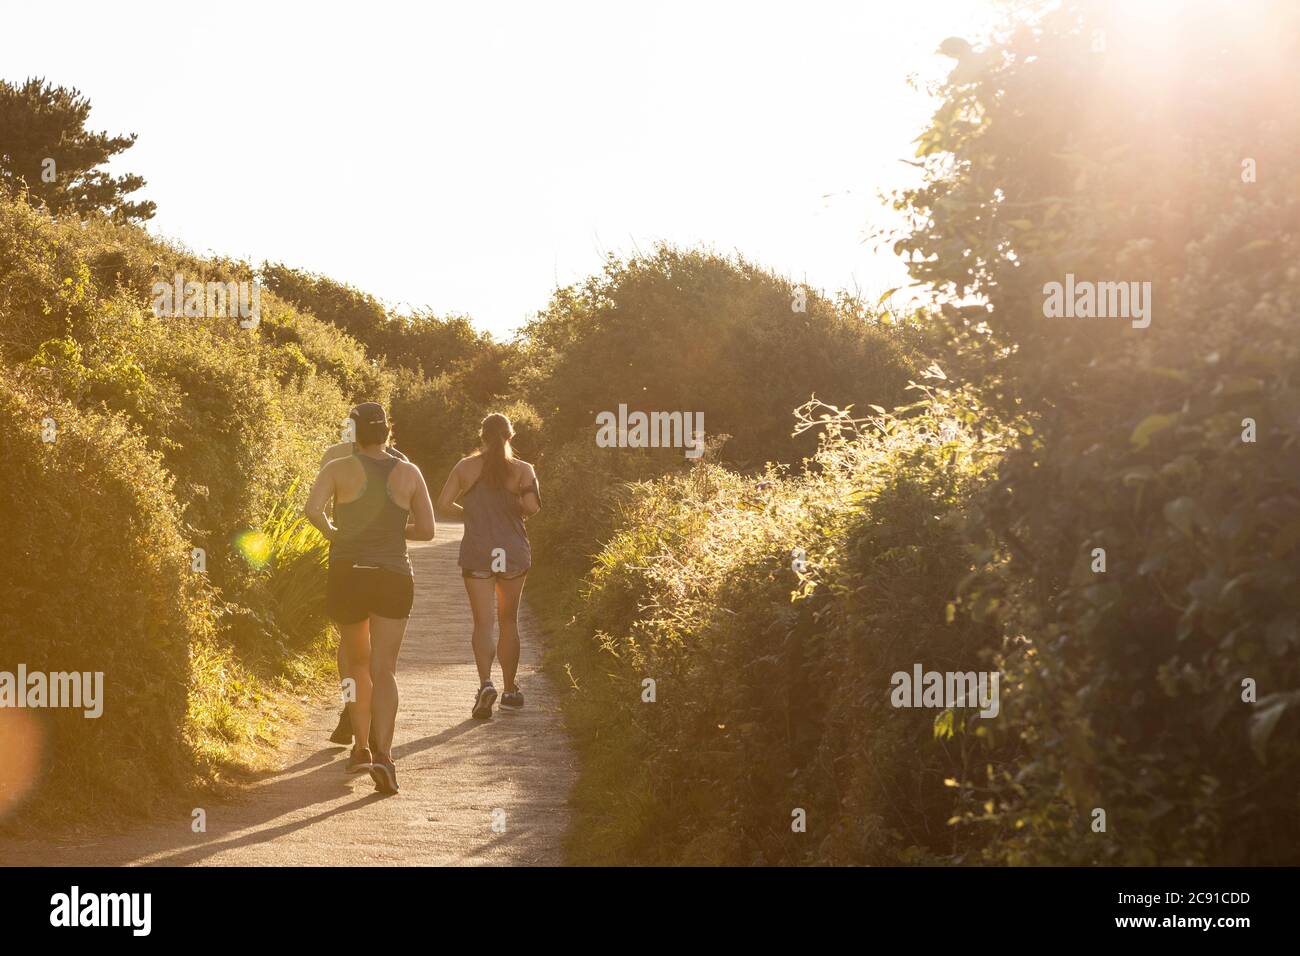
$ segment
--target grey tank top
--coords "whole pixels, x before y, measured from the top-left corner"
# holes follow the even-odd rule
[[[461,498],[464,515],[464,531],[459,550],[459,566],[467,570],[484,571],[503,571],[512,575],[531,568],[531,549],[524,522],[519,510],[517,497],[504,487],[493,487],[480,477]]]
[[[353,501],[335,504],[335,521],[338,531],[330,547],[330,567],[345,566],[375,567],[409,576],[413,573],[407,551],[405,532],[409,511],[395,504],[388,492],[388,477],[401,461],[391,457],[379,461],[362,454],[353,454],[365,470],[366,484],[360,497]]]

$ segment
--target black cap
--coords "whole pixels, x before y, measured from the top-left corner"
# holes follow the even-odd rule
[[[385,409],[377,403],[371,402],[366,402],[357,405],[350,412],[349,416],[358,424],[387,424]]]

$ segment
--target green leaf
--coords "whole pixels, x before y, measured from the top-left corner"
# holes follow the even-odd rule
[[[954,713],[952,709],[946,709],[935,716],[933,727],[934,739],[948,739],[954,736]]]
[[[1251,252],[1270,247],[1274,244],[1273,240],[1267,239],[1256,239],[1240,247],[1239,252]]]
[[[1292,695],[1274,694],[1261,699],[1256,706],[1257,710],[1251,719],[1249,731],[1251,745],[1257,757],[1262,764],[1267,762],[1266,750],[1268,741],[1287,707],[1292,701]]]
[[[1163,510],[1163,515],[1168,522],[1184,534],[1190,536],[1199,519],[1197,505],[1193,499],[1185,495],[1165,503]]]
[[[929,367],[922,372],[923,377],[930,378],[934,378],[942,380],[947,380],[947,376],[938,365],[937,363],[932,363]]]
[[[1126,487],[1135,487],[1153,479],[1155,476],[1155,470],[1149,466],[1139,466],[1125,470],[1121,480]]]
[[[1178,418],[1178,414],[1153,414],[1148,416],[1137,425],[1130,437],[1130,441],[1136,448],[1141,449],[1147,447],[1152,437],[1159,432],[1171,426]]]
[[[1222,379],[1215,388],[1213,394],[1220,396],[1234,396],[1244,394],[1250,394],[1261,391],[1264,386],[1262,381],[1258,378],[1246,376],[1229,376]]]
[[[1152,375],[1171,380],[1184,384],[1190,384],[1192,380],[1191,375],[1185,371],[1171,368],[1157,366],[1146,370]]]

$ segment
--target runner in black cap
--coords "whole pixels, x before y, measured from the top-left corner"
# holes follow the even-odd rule
[[[329,738],[331,742],[349,746],[353,741],[352,723],[346,703],[342,708],[336,728]],[[331,461],[349,457],[355,453],[357,446],[356,441],[343,441],[332,446],[323,454],[318,468],[323,468]],[[337,657],[340,680],[347,675],[346,649],[344,643],[340,641]],[[390,455],[404,461],[408,460],[404,454],[390,444],[384,450]],[[349,412],[349,417],[353,422],[355,427],[360,406],[354,406]],[[362,403],[379,408],[378,403]],[[373,738],[370,742],[373,750]]]
[[[391,748],[398,703],[396,664],[414,596],[414,582],[405,540],[431,540],[435,531],[432,505],[422,474],[416,466],[386,453],[385,446],[391,430],[382,406],[365,402],[352,411],[356,426],[356,449],[351,456],[330,461],[319,471],[303,512],[330,542],[326,606],[340,632],[345,675],[353,680],[355,692],[351,714],[355,740],[347,766],[349,772],[370,772],[378,790],[392,794],[398,789]],[[334,507],[334,523],[325,512],[332,500]]]

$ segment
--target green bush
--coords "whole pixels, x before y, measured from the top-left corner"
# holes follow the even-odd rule
[[[326,277],[278,264],[263,265],[261,275],[270,290],[283,300],[340,329],[362,344],[370,354],[383,358],[392,366],[408,369],[434,378],[470,364],[493,351],[490,336],[477,332],[467,316],[438,317],[423,310],[408,316],[391,314],[385,306],[372,296]],[[505,391],[506,382],[501,378],[497,391]]]
[[[321,451],[336,440],[348,405],[362,397],[387,401],[392,378],[345,334],[265,292],[258,327],[242,328],[234,317],[177,318],[154,315],[151,285],[180,271],[189,280],[251,281],[246,264],[197,258],[151,238],[143,230],[99,220],[56,220],[31,210],[22,199],[0,198],[0,353],[0,372],[26,402],[34,395],[72,422],[69,444],[100,428],[149,465],[123,464],[99,446],[72,463],[49,507],[24,512],[26,557],[37,570],[56,567],[88,577],[74,586],[54,575],[50,594],[67,587],[65,615],[112,620],[143,620],[106,645],[118,655],[134,654],[130,668],[114,662],[108,685],[128,688],[128,704],[102,720],[70,725],[54,735],[47,758],[61,768],[31,804],[31,822],[58,821],[74,805],[81,820],[152,807],[190,785],[204,787],[263,761],[279,722],[290,713],[284,698],[320,686],[331,659],[322,611],[321,544],[307,529],[283,521],[284,509],[301,505],[300,483],[313,476]],[[146,514],[155,527],[159,562],[182,561],[187,577],[192,546],[208,552],[200,612],[158,572],[130,572],[135,551],[120,556],[121,540]],[[21,652],[44,660],[43,604],[16,602],[0,613],[9,641],[2,662]],[[99,503],[69,564],[62,515],[65,495]],[[140,607],[151,607],[181,665],[137,644],[154,639]],[[111,736],[102,748],[83,745],[111,725],[113,734],[130,734],[120,716],[126,709],[148,723],[126,745]],[[243,545],[260,532],[274,542],[272,564],[260,568]],[[131,777],[159,784],[141,788],[150,798],[127,802],[124,788]],[[124,589],[118,605],[99,597],[94,587]],[[139,502],[121,486],[139,479]],[[57,616],[58,642],[73,640]],[[142,596],[138,607],[126,600],[126,588]],[[121,753],[120,773],[106,765]],[[93,780],[94,786],[71,786],[75,779]]]
[[[497,410],[511,390],[511,371],[515,357],[514,347],[493,342],[490,336],[476,331],[464,315],[441,318],[424,311],[408,316],[391,314],[377,298],[325,277],[277,264],[266,264],[261,273],[276,295],[354,337],[395,371],[391,387],[365,394],[349,390],[353,401],[371,400],[389,405],[394,428],[393,443],[423,470],[434,494],[454,463],[477,446],[479,421],[489,412]]]
[[[431,493],[436,496],[442,481],[457,461],[477,446],[479,426],[486,408],[459,391],[450,375],[444,374],[430,381],[417,372],[399,368],[396,378],[397,383],[392,401],[393,443],[423,471]]]
[[[37,313],[36,333],[9,338],[7,357],[40,370],[53,388],[81,407],[126,413],[174,476],[182,516],[194,542],[211,553],[213,578],[221,585],[242,581],[241,567],[231,561],[230,536],[261,521],[287,486],[313,469],[322,449],[337,439],[348,405],[362,396],[386,402],[392,378],[375,367],[356,343],[326,324],[297,312],[266,292],[262,298],[262,322],[254,329],[243,329],[232,318],[163,318],[153,315],[151,287],[155,270],[139,263],[160,262],[157,274],[170,278],[175,270],[194,280],[251,281],[251,272],[234,264],[189,260],[132,227],[97,221],[79,224],[48,219],[17,202],[0,204],[0,243],[23,252],[0,283],[0,302],[15,303],[4,327],[23,330],[31,309]],[[119,264],[111,277],[93,278],[108,258]]]
[[[842,309],[811,290],[805,290],[804,311],[798,311],[796,286],[749,263],[700,251],[660,247],[653,255],[622,262],[611,258],[604,271],[581,284],[556,291],[547,309],[524,329],[515,378],[523,395],[544,422],[544,445],[550,450],[576,438],[595,439],[595,414],[627,405],[629,409],[702,412],[708,436],[731,436],[722,451],[726,461],[757,468],[767,461],[794,463],[814,450],[812,438],[791,439],[788,412],[812,395],[839,406],[892,405],[902,400],[913,360],[886,330]]]
[[[580,815],[570,838],[576,861],[668,864],[894,863],[966,860],[980,837],[947,825],[977,799],[971,786],[954,787],[1006,757],[1006,745],[970,713],[894,709],[889,703],[890,675],[920,662],[928,670],[988,670],[999,642],[996,628],[960,613],[948,618],[949,598],[972,563],[962,541],[963,507],[995,461],[997,442],[978,442],[960,423],[966,412],[936,395],[900,418],[882,414],[859,424],[829,407],[810,405],[824,431],[812,468],[800,477],[776,471],[746,477],[705,462],[685,474],[634,484],[622,504],[615,532],[599,554],[573,623],[561,630],[551,663],[568,674],[570,723],[585,758],[575,799]],[[791,832],[796,807],[807,814],[807,833]],[[642,700],[645,679],[655,680],[656,702]],[[805,554],[806,566],[794,566],[795,548]]]
[[[39,784],[40,799],[32,802],[27,820],[49,822],[70,804],[139,814],[154,808],[190,782],[193,768],[185,739],[191,646],[213,639],[213,598],[207,583],[191,570],[190,548],[166,471],[122,417],[79,410],[12,369],[0,367],[0,513],[6,517],[6,546],[0,550],[0,621],[0,669],[12,672],[22,662],[30,671],[104,672],[104,711],[98,719],[86,719],[80,710],[45,710],[37,713],[47,731]],[[48,418],[56,424],[55,441],[42,441],[42,421]]]
[[[1027,415],[1029,424],[973,512],[972,537],[993,561],[965,589],[962,606],[999,617],[1008,637],[1009,721],[1028,752],[1023,765],[999,782],[983,826],[1000,829],[988,858],[1019,863],[1203,864],[1296,863],[1300,837],[1300,594],[1296,548],[1300,541],[1300,350],[1292,335],[1300,300],[1300,195],[1296,191],[1300,116],[1291,106],[1300,78],[1293,40],[1300,21],[1294,4],[1266,3],[1256,10],[1189,8],[1169,42],[1158,83],[1140,33],[1124,30],[1122,6],[1077,0],[1022,11],[1016,23],[980,47],[963,50],[917,153],[927,168],[925,186],[898,197],[912,221],[896,248],[912,256],[914,276],[973,304],[945,309],[952,333],[942,362],[977,389],[992,416]],[[1147,329],[1125,320],[1044,318],[1044,285],[1069,273],[1084,281],[1150,281],[1154,313]],[[1092,831],[1095,809],[1107,811],[1106,833]],[[1107,37],[1104,56],[1092,48],[1097,29]],[[1249,181],[1246,159],[1258,164],[1258,181]]]

